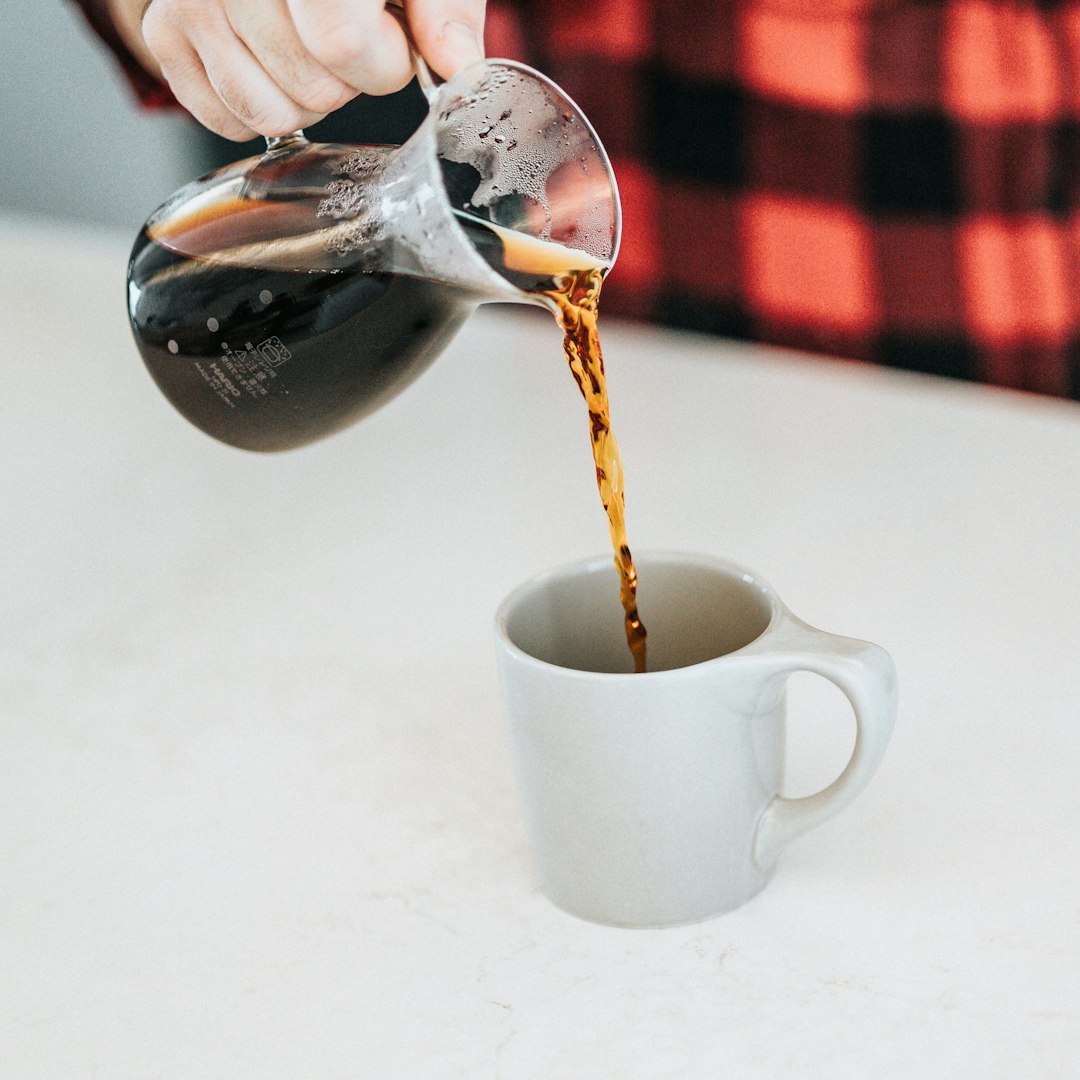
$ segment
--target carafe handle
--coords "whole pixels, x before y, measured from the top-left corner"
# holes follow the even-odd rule
[[[432,72],[417,48],[407,21],[402,0],[386,0],[386,10],[396,17],[401,25],[410,48],[412,62],[416,75],[417,81],[429,104],[433,101],[438,89],[438,85]]]

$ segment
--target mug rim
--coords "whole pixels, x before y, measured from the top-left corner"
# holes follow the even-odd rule
[[[636,681],[679,678],[699,673],[706,667],[740,659],[765,639],[788,610],[774,588],[760,574],[738,562],[705,553],[673,549],[646,549],[635,553],[635,564],[640,565],[651,560],[676,562],[684,566],[697,566],[737,577],[764,597],[769,607],[769,619],[763,630],[749,642],[735,650],[692,664],[657,671],[633,672],[615,672],[593,671],[567,667],[538,658],[520,647],[510,637],[507,626],[511,613],[521,602],[545,588],[554,580],[614,567],[611,554],[586,556],[542,570],[523,581],[507,594],[497,608],[494,619],[497,645],[517,660],[540,669],[575,678]]]

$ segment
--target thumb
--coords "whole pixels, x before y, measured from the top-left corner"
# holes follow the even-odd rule
[[[450,79],[465,66],[484,58],[483,35],[485,0],[405,0],[405,7],[411,34],[420,53],[434,71],[445,79]]]

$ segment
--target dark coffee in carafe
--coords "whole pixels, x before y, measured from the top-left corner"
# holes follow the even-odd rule
[[[144,229],[134,245],[129,271],[129,314],[136,342],[154,381],[177,409],[203,431],[230,445],[257,451],[287,450],[324,437],[370,413],[416,378],[434,360],[476,305],[441,283],[390,271],[370,272],[349,264],[336,269],[306,268],[305,238],[288,236],[290,206],[246,201],[227,207],[230,233],[237,233],[237,216],[258,215],[260,232],[276,213],[283,235],[272,244],[234,243],[215,251],[212,241],[213,220],[180,218],[157,230]],[[207,251],[207,255],[184,254],[193,248]]]

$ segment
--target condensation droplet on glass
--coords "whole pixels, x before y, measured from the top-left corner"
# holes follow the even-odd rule
[[[216,332],[219,328],[219,323],[217,319],[213,317],[209,317],[206,322],[207,329],[211,332]]]
[[[170,339],[167,343],[167,347],[169,352],[175,355],[179,352],[179,347],[178,342],[174,339]]]
[[[265,305],[269,304],[273,300],[273,295],[271,291],[265,289],[260,292],[259,297],[260,301]]]

